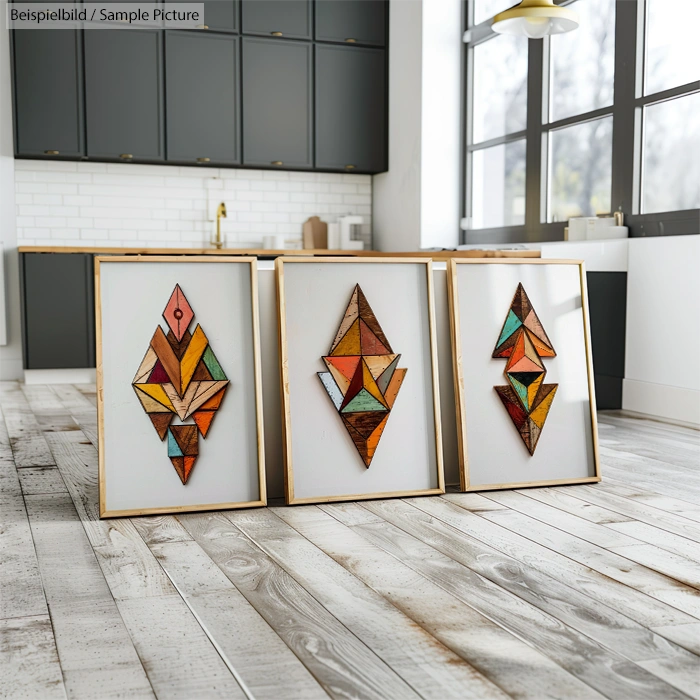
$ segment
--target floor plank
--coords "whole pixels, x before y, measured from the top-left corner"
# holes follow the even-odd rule
[[[81,392],[74,385],[66,384],[56,384],[51,387],[60,402],[68,412],[72,413],[89,412],[94,411],[95,405]]]
[[[335,504],[323,509],[326,513],[312,507],[275,509],[275,513],[358,578],[379,593],[410,618],[514,698],[538,700],[542,698],[594,698],[598,694],[539,651],[506,630],[471,606],[455,597],[381,548],[370,542],[359,532],[331,519]],[[380,518],[369,524],[380,526],[384,521]]]
[[[186,603],[210,638],[214,640],[221,656],[253,698],[289,698],[293,700],[316,700],[329,697],[300,660],[194,540],[153,544],[152,549]]]
[[[50,466],[55,464],[54,460],[40,427],[27,401],[16,383],[0,382],[0,406],[3,412],[16,467],[20,468],[25,467]]]
[[[57,648],[68,696],[72,698],[94,698],[97,687],[102,698],[131,697],[154,697],[151,686],[95,557],[72,502],[66,494],[45,494],[25,497],[44,588],[51,613]]]
[[[408,683],[423,698],[463,697],[468,698],[507,698],[507,696],[462,659],[415,624],[398,609],[338,564],[296,531],[269,511],[257,510],[229,514],[228,518],[259,547],[283,568],[351,632]]]
[[[49,615],[42,615],[0,620],[0,690],[0,697],[8,700],[21,698],[49,700],[65,700],[66,694]]]
[[[18,471],[22,492],[25,495],[34,495],[46,493],[67,493],[67,489],[58,469],[54,467],[26,467]]]
[[[343,698],[410,698],[419,697],[405,682],[352,634],[288,574],[271,560],[222,515],[198,514],[178,517],[196,541],[302,661],[332,697]]]
[[[368,509],[385,517],[387,524],[360,525],[355,528],[368,538],[458,598],[473,606],[505,628],[536,645],[561,666],[599,692],[609,697],[649,699],[685,697],[682,693],[647,671],[563,624],[558,620],[512,594],[406,531],[415,532],[420,521],[405,515],[411,507],[401,501],[377,501],[366,503]],[[581,658],[587,659],[589,663],[581,664]]]

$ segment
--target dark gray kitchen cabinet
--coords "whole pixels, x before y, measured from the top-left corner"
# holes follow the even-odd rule
[[[322,45],[316,45],[315,69],[315,164],[317,168],[350,172],[376,173],[387,170],[386,99],[386,59],[384,50],[358,47]]]
[[[242,32],[246,34],[256,34],[270,36],[301,39],[311,39],[313,19],[311,0],[242,0]]]
[[[24,369],[82,368],[95,366],[94,298],[93,287],[93,256],[89,254],[63,254],[23,253],[21,257],[22,310]]]
[[[94,158],[151,161],[164,160],[164,124],[162,46],[162,31],[154,29],[104,29],[85,31],[85,68],[87,155]]]
[[[319,41],[365,44],[376,46],[384,46],[386,42],[387,12],[387,0],[318,0],[315,5],[315,39]]]
[[[15,148],[18,156],[80,157],[85,154],[83,111],[82,34],[78,29],[46,30],[23,29],[13,31],[12,37],[14,72],[14,102]]]
[[[166,31],[166,74],[167,160],[174,161],[223,165],[240,163],[240,109],[238,79],[239,71],[239,39],[235,36],[206,32]]]
[[[311,168],[313,164],[313,145],[312,45],[308,43],[275,39],[246,38],[242,40],[243,163],[249,165],[300,168]]]
[[[238,32],[239,28],[238,25],[239,5],[237,1],[229,0],[208,0],[204,2],[204,24],[208,30],[220,32]]]

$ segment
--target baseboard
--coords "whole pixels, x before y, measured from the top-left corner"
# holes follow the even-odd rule
[[[622,409],[671,421],[677,421],[700,427],[700,391],[628,379],[623,379],[623,392]]]
[[[84,384],[95,383],[96,379],[96,372],[95,368],[74,368],[69,369],[46,369],[24,370],[24,381],[26,385],[47,384]]]

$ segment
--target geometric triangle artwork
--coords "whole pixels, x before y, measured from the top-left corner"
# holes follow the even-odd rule
[[[366,467],[370,466],[391,411],[408,369],[397,367],[401,355],[394,353],[359,285],[356,285],[328,355],[321,357],[329,371],[317,373]]]
[[[531,456],[533,456],[559,384],[544,384],[546,370],[541,358],[557,356],[553,346],[542,326],[523,287],[519,283],[495,348],[491,357],[508,359],[504,372],[509,385],[494,387]]]
[[[132,382],[137,397],[152,423],[161,441],[167,439],[167,454],[183,485],[187,483],[199,453],[199,434],[206,438],[229,383],[200,325],[191,334],[189,327],[194,317],[194,313],[179,285],[176,285],[163,313],[169,329],[167,337],[161,326],[157,326],[148,349]],[[181,420],[181,424],[172,424],[176,416]],[[192,417],[193,423],[184,423]]]

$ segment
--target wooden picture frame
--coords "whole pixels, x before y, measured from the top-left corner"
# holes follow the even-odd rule
[[[599,448],[587,295],[587,287],[584,262],[575,260],[525,259],[450,259],[447,267],[448,294],[456,408],[460,482],[461,490],[466,492],[556,485],[594,483],[601,481]],[[482,297],[466,301],[460,298],[458,287],[458,269],[473,269],[477,266],[518,266],[520,270],[527,266],[575,266],[578,271],[578,285],[580,296],[582,331],[585,356],[585,373],[590,411],[590,446],[593,465],[593,474],[568,478],[521,480],[500,482],[497,477],[492,483],[474,483],[470,470],[469,445],[468,432],[470,428],[467,406],[470,393],[470,385],[465,383],[463,336],[461,313],[463,304],[483,304],[487,301]],[[496,321],[498,328],[505,327],[504,320],[508,311],[507,305],[494,312],[499,314]],[[504,411],[502,430],[509,432],[515,430]],[[541,300],[533,302],[534,308],[540,311]],[[542,429],[543,441],[548,437],[545,425]],[[484,328],[475,328],[474,333],[484,333]],[[491,345],[499,338],[489,338]],[[514,286],[508,292],[511,296],[515,290]],[[547,357],[546,367],[550,367],[550,361]],[[473,426],[477,434],[480,429]]]
[[[94,262],[96,334],[96,373],[98,424],[99,480],[99,512],[101,518],[106,518],[256,507],[265,506],[267,501],[266,493],[261,362],[260,355],[260,335],[257,284],[257,259],[252,257],[195,256],[110,256],[96,257]],[[121,508],[109,507],[108,490],[108,476],[106,467],[105,416],[105,388],[103,340],[108,319],[103,318],[103,271],[106,267],[125,263],[139,270],[142,265],[181,264],[192,266],[219,264],[245,266],[250,272],[250,344],[246,351],[246,361],[252,368],[252,398],[255,427],[250,429],[250,442],[255,444],[250,450],[257,456],[257,469],[250,468],[250,475],[255,474],[257,478],[257,488],[250,487],[255,496],[249,500],[163,505],[151,507]],[[211,441],[218,431],[226,431],[226,425],[222,416],[217,423],[214,419]],[[144,411],[135,398],[134,405],[129,407],[138,417],[145,420],[145,416],[139,416]],[[164,321],[159,313],[148,318],[154,328]],[[229,390],[236,391],[236,384],[241,385],[241,377],[234,376]],[[149,337],[139,338],[145,351],[149,346]],[[165,307],[168,297],[157,300],[160,309]],[[219,356],[224,356],[227,351],[226,347],[218,347]],[[165,448],[161,445],[163,459],[167,460]],[[197,303],[194,307],[195,323],[197,315]],[[158,435],[153,434],[154,441],[158,443]],[[179,476],[170,468],[174,477]],[[132,370],[137,371],[138,363]]]
[[[285,489],[286,502],[291,505],[398,497],[437,495],[445,492],[440,411],[432,262],[424,258],[344,258],[282,258],[276,258],[275,265],[277,281],[279,342]],[[358,273],[348,273],[361,287],[361,278],[367,278],[367,268],[386,266],[397,269],[397,265],[418,266],[419,275],[425,278],[425,306],[427,313],[427,337],[428,356],[430,360],[430,393],[433,398],[428,407],[433,418],[431,428],[434,434],[434,471],[430,477],[436,485],[413,489],[389,489],[378,491],[338,493],[307,496],[299,495],[295,474],[293,421],[291,399],[290,337],[288,331],[289,309],[286,271],[292,266],[296,270],[302,266],[310,272],[311,264],[339,272],[341,265],[357,267]],[[324,332],[333,338],[353,287],[348,283],[342,282],[337,285],[337,297],[346,301],[332,304],[334,310],[328,312],[328,318],[336,319]],[[334,408],[326,396],[320,410],[328,412],[337,423],[332,426],[333,440],[346,440],[342,447],[352,452],[352,444],[339,419],[332,415]],[[318,370],[324,366],[320,358],[328,349],[320,344],[311,351],[309,362],[318,361]],[[319,379],[310,372],[302,380],[314,384],[312,391],[322,387]],[[331,285],[317,285],[326,292]],[[378,300],[368,295],[369,305]],[[378,322],[382,323],[382,313],[377,313]],[[378,469],[373,462],[372,469]],[[396,348],[397,354],[403,349]]]

